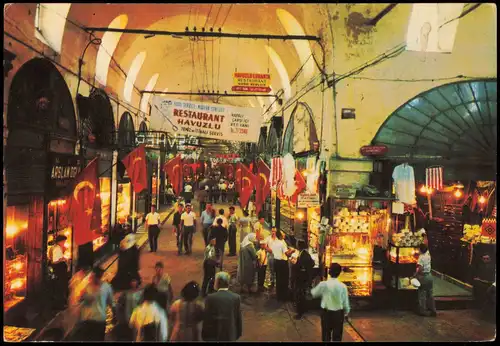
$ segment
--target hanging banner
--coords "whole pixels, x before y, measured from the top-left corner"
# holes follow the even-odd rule
[[[187,135],[224,140],[258,143],[262,118],[258,108],[249,108],[207,103],[196,102],[167,98],[159,96],[154,96],[150,122],[152,128],[158,129],[176,135]]]
[[[307,193],[302,193],[298,195],[297,209],[298,208],[316,208],[321,206],[320,203],[319,195],[318,193],[314,193],[306,192]]]
[[[270,74],[251,73],[247,73],[235,72],[233,75],[233,82],[232,91],[239,92],[256,92],[269,93],[271,90],[270,86],[271,84],[271,78]]]

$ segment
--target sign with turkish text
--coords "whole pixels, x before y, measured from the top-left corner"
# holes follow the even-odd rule
[[[201,137],[233,141],[258,143],[262,118],[259,109],[208,103],[197,102],[154,96],[151,117],[151,127],[160,129],[171,134]]]
[[[233,75],[233,84],[232,91],[239,92],[256,92],[269,93],[271,90],[270,86],[271,84],[271,74],[254,73],[250,73],[234,72]]]
[[[167,134],[166,132],[158,131],[143,131],[135,133],[135,141],[136,147],[143,144],[146,148],[151,149],[159,149],[163,147],[166,147],[168,143]]]
[[[361,155],[366,156],[380,156],[385,155],[388,151],[388,147],[384,145],[368,145],[370,146],[365,146],[361,147],[360,151]]]
[[[50,198],[55,198],[59,196],[63,189],[68,186],[71,181],[79,174],[82,169],[82,158],[79,156],[64,154],[51,153],[49,160],[50,167],[49,176],[49,185],[47,190]]]
[[[315,193],[311,193],[307,192],[308,193],[302,193],[298,195],[297,209],[298,208],[313,208],[320,207],[320,203],[319,194]]]

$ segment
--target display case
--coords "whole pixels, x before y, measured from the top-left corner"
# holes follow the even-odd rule
[[[71,224],[69,221],[69,204],[67,200],[63,199],[49,201],[48,208],[48,214],[49,222],[48,220],[47,254],[47,258],[51,258],[52,249],[55,245],[55,240],[58,235],[62,235],[66,237],[63,249],[64,250],[63,255],[68,265],[68,270],[71,272],[73,268],[72,264],[73,254],[73,248],[72,244],[73,236],[73,229]],[[51,272],[49,268],[49,273]]]
[[[390,248],[389,253],[389,258],[387,272],[390,287],[399,290],[414,290],[418,288],[411,285],[409,278],[413,276],[416,270],[416,265],[418,260],[419,248],[415,246],[396,246],[392,242],[389,244]]]
[[[319,243],[320,225],[321,220],[320,215],[320,208],[307,208],[308,233],[308,239],[309,253],[314,261],[315,263],[315,268],[319,268],[320,260],[319,262],[320,255],[319,257],[320,249]]]
[[[326,240],[324,263],[326,271],[332,263],[338,263],[345,269],[339,279],[347,285],[351,296],[371,296],[373,288],[374,275],[373,264],[374,245],[382,246],[388,243],[383,240],[388,238],[390,223],[390,210],[392,199],[369,198],[341,198],[332,200],[332,219],[331,223],[332,229],[331,233],[327,235]]]

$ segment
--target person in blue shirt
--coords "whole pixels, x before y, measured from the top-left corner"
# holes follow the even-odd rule
[[[208,237],[209,229],[212,225],[214,221],[215,217],[215,212],[212,207],[212,204],[208,202],[206,205],[206,209],[202,212],[201,217],[201,222],[203,229],[203,236],[205,244],[205,247],[208,246]]]

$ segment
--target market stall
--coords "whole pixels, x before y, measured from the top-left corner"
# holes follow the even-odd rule
[[[326,236],[324,260],[325,266],[324,276],[328,275],[328,269],[331,263],[339,263],[344,269],[339,279],[347,285],[351,296],[371,296],[375,281],[381,281],[382,279],[379,271],[374,271],[373,261],[374,247],[388,244],[380,239],[387,239],[389,234],[392,199],[377,197],[357,197],[355,188],[349,196],[339,197],[340,190],[337,191],[337,198],[331,199],[331,206],[333,218],[331,222],[332,232]]]

